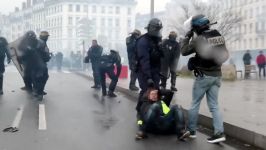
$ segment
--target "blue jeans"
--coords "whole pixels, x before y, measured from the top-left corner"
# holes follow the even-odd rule
[[[219,89],[221,85],[221,77],[217,77],[207,76],[204,75],[203,77],[196,77],[193,87],[193,99],[191,105],[191,107],[188,113],[189,117],[189,122],[188,129],[191,131],[196,131],[198,119],[198,115],[201,101],[206,93],[207,102],[208,106],[213,118],[214,135],[215,134],[224,132],[223,121],[222,116],[219,110],[218,103],[218,95]]]

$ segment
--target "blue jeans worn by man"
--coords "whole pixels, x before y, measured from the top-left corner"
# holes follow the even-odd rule
[[[189,123],[188,127],[190,131],[195,132],[197,127],[198,117],[199,110],[201,101],[206,93],[207,102],[209,109],[209,110],[212,114],[213,120],[214,133],[216,134],[225,132],[224,131],[223,122],[221,114],[219,110],[218,103],[218,95],[219,89],[221,85],[221,77],[216,77],[208,76],[204,75],[203,77],[196,77],[193,87],[193,98],[190,110],[189,111]]]

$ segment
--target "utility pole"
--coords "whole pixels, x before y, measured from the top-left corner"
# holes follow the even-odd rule
[[[150,13],[150,17],[153,18],[154,18],[154,0],[151,0]]]

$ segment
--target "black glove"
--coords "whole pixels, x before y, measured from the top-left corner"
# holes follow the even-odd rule
[[[155,85],[153,80],[152,79],[148,79],[147,81],[148,87],[154,87]]]
[[[185,36],[185,37],[190,39],[192,36],[193,38],[194,32],[191,30],[187,32]]]

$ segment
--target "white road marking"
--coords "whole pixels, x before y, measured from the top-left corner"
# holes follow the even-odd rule
[[[39,130],[46,130],[47,129],[46,120],[45,109],[45,105],[43,104],[39,104]]]
[[[24,109],[24,106],[22,105],[17,109],[17,113],[15,118],[13,122],[11,127],[14,128],[19,128],[20,121],[21,121]]]

